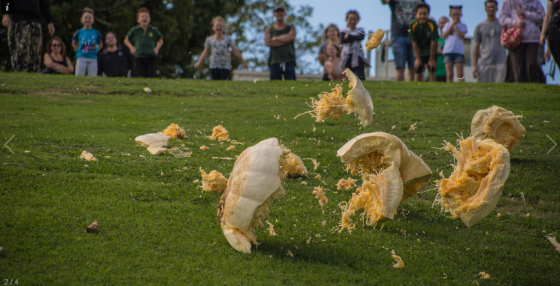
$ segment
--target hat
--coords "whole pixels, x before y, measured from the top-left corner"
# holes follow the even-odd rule
[[[281,10],[285,11],[285,9],[283,5],[279,5],[275,7],[273,11],[274,12],[279,11],[277,10]]]

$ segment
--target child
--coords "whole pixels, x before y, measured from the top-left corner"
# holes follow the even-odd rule
[[[423,81],[423,75],[424,67],[427,66],[429,73],[429,82],[435,82],[436,53],[438,36],[438,31],[436,22],[428,18],[429,16],[430,8],[428,4],[422,3],[417,3],[414,8],[416,19],[411,22],[410,25],[411,29],[409,35],[409,39],[412,43],[413,49],[415,56],[415,68],[416,70],[415,81]]]
[[[212,19],[212,25],[214,33],[214,36],[210,36],[206,39],[205,48],[198,61],[194,66],[195,68],[199,68],[210,52],[210,60],[211,80],[223,80],[230,79],[231,63],[231,54],[228,48],[231,48],[234,55],[241,60],[243,67],[247,69],[248,67],[246,62],[230,37],[224,34],[225,28],[225,19],[219,16]]]
[[[325,50],[327,46],[327,45],[332,44],[336,45],[338,48],[340,44],[340,35],[339,37],[340,32],[338,27],[334,24],[329,24],[325,30],[324,32],[325,42],[322,43],[319,48],[318,59],[319,62],[323,67],[325,63]],[[329,77],[327,71],[326,73],[326,69],[323,74],[323,81],[329,81]]]
[[[75,75],[80,76],[84,76],[86,75],[96,77],[98,72],[97,70],[98,66],[97,61],[97,53],[102,47],[102,38],[100,32],[97,30],[92,28],[94,21],[94,11],[89,8],[85,8],[82,13],[81,22],[83,24],[83,28],[77,31],[73,36],[72,45],[76,54],[76,60],[77,58]]]
[[[133,76],[139,77],[150,78],[156,77],[156,57],[163,43],[163,34],[155,27],[148,24],[151,22],[150,15],[150,11],[145,7],[138,10],[137,15],[137,21],[139,25],[131,29],[128,33],[124,41],[125,45],[127,46],[134,57],[133,70]],[[130,41],[134,42],[133,46]]]
[[[342,81],[346,79],[346,76],[341,72],[343,72],[341,64],[340,52],[341,53],[340,49],[337,45],[333,44],[328,44],[325,49],[325,59],[324,66],[327,74],[330,81]]]
[[[349,10],[346,15],[347,28],[340,31],[340,41],[343,47],[342,54],[343,54],[342,61],[343,66],[351,70],[360,80],[365,80],[365,74],[364,69],[366,62],[365,58],[361,49],[361,41],[365,38],[364,28],[355,28],[360,18],[358,12],[355,10]]]
[[[463,40],[467,31],[467,26],[459,21],[462,15],[462,6],[450,6],[450,17],[452,21],[445,24],[442,33],[442,37],[446,39],[443,51],[444,57],[444,62],[446,66],[447,82],[453,82],[453,67],[456,63],[456,69],[459,82],[464,82],[464,74],[463,70],[465,61],[464,54]]]
[[[436,81],[439,82],[445,82],[447,81],[446,70],[444,61],[443,50],[445,43],[445,38],[441,37],[441,33],[445,24],[449,22],[449,20],[445,15],[438,20],[438,28],[440,33],[440,37],[437,42],[437,48],[436,71]]]

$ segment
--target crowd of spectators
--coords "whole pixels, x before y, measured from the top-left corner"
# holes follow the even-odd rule
[[[151,25],[150,12],[147,8],[141,8],[136,15],[138,25],[131,28],[124,38],[125,47],[118,45],[118,37],[114,32],[108,31],[103,39],[101,33],[92,27],[95,20],[95,11],[86,7],[81,15],[82,28],[76,31],[72,39],[72,47],[75,52],[75,66],[66,53],[66,47],[62,39],[56,36],[48,0],[30,0],[15,3],[15,14],[3,15],[2,23],[8,30],[8,42],[13,70],[35,72],[41,69],[42,36],[41,15],[48,23],[48,30],[51,37],[42,60],[45,73],[119,77],[131,76],[149,78],[156,76],[156,58],[163,44],[163,34],[156,27]],[[473,76],[480,82],[528,82],[545,83],[546,79],[541,67],[542,63],[552,55],[557,63],[560,58],[560,0],[549,0],[545,9],[539,0],[503,0],[501,7],[496,0],[487,0],[484,7],[487,18],[474,29]],[[408,80],[423,81],[426,73],[430,81],[454,81],[454,77],[463,82],[465,58],[463,42],[468,29],[462,21],[462,5],[450,5],[449,18],[443,16],[436,22],[430,15],[430,6],[423,0],[380,0],[384,4],[389,5],[391,12],[391,36],[390,43],[395,59],[395,81],[405,80],[405,69],[408,68]],[[365,68],[370,65],[365,58],[361,44],[366,35],[364,29],[358,26],[360,15],[355,9],[346,13],[346,28],[340,29],[334,24],[328,25],[324,32],[324,41],[319,48],[318,61],[324,67],[323,81],[340,81],[346,78],[342,71],[347,68],[351,70],[361,79],[365,79]],[[280,4],[273,9],[275,20],[273,24],[265,28],[264,44],[270,48],[268,63],[271,80],[296,80],[296,54],[295,48],[296,28],[286,22],[286,9]],[[249,68],[232,38],[225,33],[226,21],[221,17],[215,17],[212,21],[213,34],[206,39],[203,51],[194,67],[199,69],[208,57],[212,80],[231,79],[231,52],[240,60],[244,68]],[[506,53],[501,36],[507,29],[519,29],[521,33],[520,44]]]

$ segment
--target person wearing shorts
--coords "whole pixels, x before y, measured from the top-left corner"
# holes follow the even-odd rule
[[[412,44],[408,37],[410,28],[409,24],[415,18],[414,8],[416,4],[426,2],[422,0],[381,0],[382,3],[390,6],[392,23],[391,24],[391,47],[394,54],[396,71],[395,76],[395,81],[404,81],[404,71],[407,65],[408,67],[408,80],[412,81],[414,77],[414,69],[415,59]]]
[[[415,56],[415,62],[414,67],[416,71],[415,77],[416,81],[423,81],[423,72],[425,67],[428,67],[429,75],[429,79],[432,83],[436,81],[435,74],[437,41],[439,37],[438,32],[437,23],[429,18],[429,14],[430,8],[428,4],[422,3],[418,3],[414,8],[416,15],[416,20],[414,20],[410,23],[411,31],[410,29],[409,39],[412,43]]]
[[[490,83],[504,83],[506,75],[506,55],[505,48],[501,45],[500,38],[502,27],[496,17],[498,6],[496,0],[487,0],[485,3],[485,10],[487,14],[487,20],[477,25],[475,29],[474,38],[475,43],[473,53],[473,76],[479,82]]]
[[[445,25],[442,30],[442,37],[446,38],[446,39],[443,51],[444,57],[444,62],[446,66],[447,82],[453,82],[453,67],[456,66],[457,75],[459,82],[464,82],[464,65],[465,61],[464,54],[463,40],[467,31],[467,26],[463,23],[461,23],[460,19],[462,15],[462,6],[454,6],[450,5],[450,17],[452,20]]]

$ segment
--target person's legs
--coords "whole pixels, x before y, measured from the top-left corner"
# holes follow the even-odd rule
[[[506,74],[506,65],[504,64],[500,64],[496,65],[496,75],[494,78],[494,83],[501,83],[505,82]]]
[[[459,82],[463,82],[465,81],[464,72],[464,62],[457,62],[455,63],[456,67],[457,74],[458,80]]]
[[[509,50],[512,56],[511,59],[511,67],[513,75],[514,81],[515,82],[519,83],[523,82],[527,82],[526,72],[526,68],[525,64],[526,64],[525,58],[526,46],[528,44],[521,43],[518,47],[513,50]]]
[[[415,71],[414,67],[415,63],[415,58],[413,49],[411,41],[407,39],[406,44],[406,57],[408,72],[408,80],[412,82],[414,77]]]
[[[553,58],[557,65],[560,67],[560,26],[553,22],[552,22],[549,27],[547,34],[548,34],[548,44]]]
[[[295,67],[295,62],[290,62],[288,63],[284,63],[283,65],[283,69],[284,79],[287,80],[296,80]]]
[[[282,80],[282,68],[280,64],[272,64],[270,65],[269,66],[270,76],[270,80]]]
[[[141,58],[134,57],[133,60],[133,77],[143,77],[144,71],[145,69],[143,59]]]
[[[420,60],[422,60],[422,64],[415,70],[415,81],[418,82],[423,81],[423,74],[425,65],[424,61],[425,57],[424,57]],[[410,67],[409,70],[411,70]]]
[[[361,80],[365,80],[365,66],[364,62],[360,59],[359,60],[359,64],[357,67],[351,68],[349,69]],[[349,65],[351,64],[351,60],[349,59],[347,63]]]
[[[157,76],[156,71],[156,57],[154,56],[152,57],[148,57],[144,59],[145,69],[145,77],[148,78],[154,78]]]
[[[38,72],[40,68],[41,64],[42,42],[43,42],[42,35],[42,31],[40,23],[30,23],[29,28],[29,51],[28,49],[29,57],[29,61],[27,67],[27,72]]]
[[[87,75],[93,77],[97,77],[98,71],[97,59],[87,59]]]
[[[526,43],[525,63],[527,76],[528,81],[534,83],[546,83],[546,77],[545,77],[538,59],[538,51],[540,47],[539,43]]]
[[[87,60],[88,59],[79,57],[76,61],[75,75],[78,76],[84,76],[86,75],[87,65]]]
[[[27,70],[27,65],[25,65],[26,60],[24,58],[28,57],[27,49],[26,45],[27,41],[26,33],[28,24],[25,24],[21,21],[12,21],[9,27],[8,32],[8,42],[11,59],[12,66],[14,71],[23,71]]]
[[[404,81],[404,72],[406,64],[407,59],[406,50],[406,43],[407,39],[404,37],[397,37],[392,41],[391,45],[393,52],[396,71],[395,74],[395,81]]]
[[[478,65],[478,69],[479,73],[478,72],[477,82],[480,83],[488,83],[493,82],[493,78],[492,74],[495,72],[491,65]]]
[[[453,82],[453,75],[454,77],[453,70],[453,58],[452,54],[445,54],[444,57],[444,63],[446,68],[446,72],[447,82]]]

